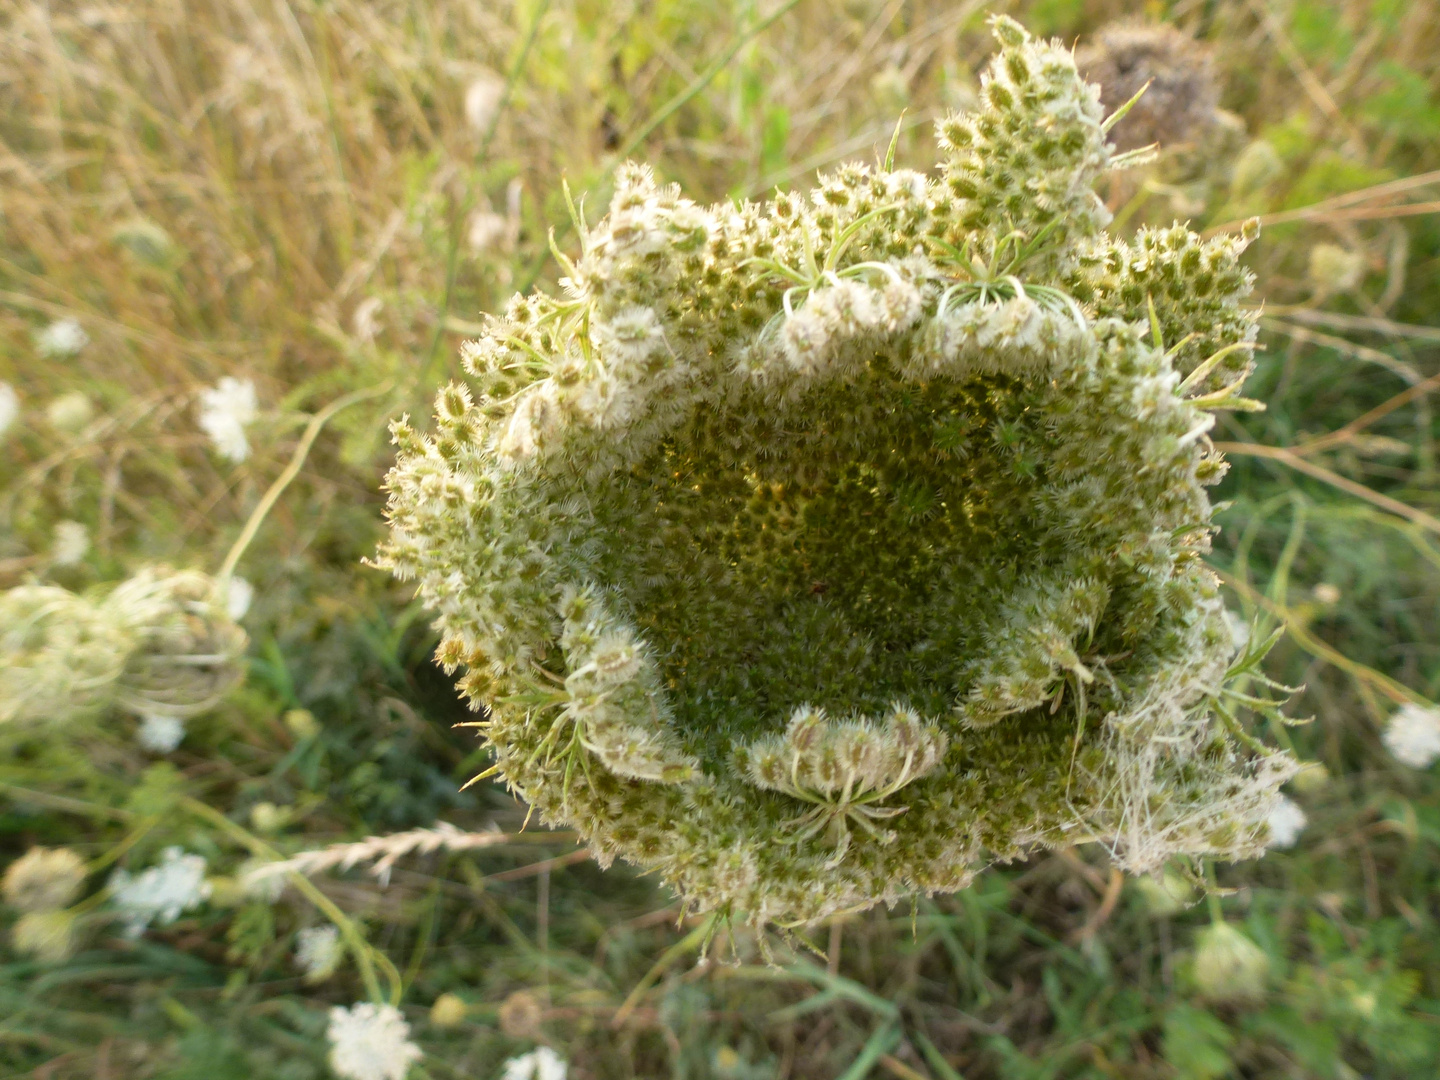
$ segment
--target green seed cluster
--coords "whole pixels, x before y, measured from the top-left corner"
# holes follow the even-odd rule
[[[218,582],[198,572],[149,567],[119,584],[104,599],[92,599],[55,586],[25,585],[0,593],[0,728],[7,724],[56,723],[92,718],[113,707],[139,714],[184,718],[212,709],[243,677],[243,657],[249,639],[226,611]]]
[[[463,353],[470,380],[441,390],[432,432],[397,423],[398,462],[389,477],[391,532],[380,563],[417,584],[443,636],[437,655],[484,720],[498,773],[548,821],[578,829],[604,863],[619,855],[660,873],[694,907],[787,924],[966,885],[986,860],[1017,858],[1036,848],[1099,840],[1130,871],[1152,870],[1174,853],[1247,857],[1262,851],[1277,787],[1295,767],[1286,755],[1243,749],[1210,707],[1224,697],[1238,643],[1203,558],[1212,528],[1206,489],[1226,468],[1205,435],[1246,374],[1253,323],[1235,303],[1248,287],[1237,240],[1202,241],[1182,229],[1113,242],[1092,185],[1111,160],[1096,90],[1079,79],[1070,52],[995,19],[1000,48],[975,113],[940,122],[940,175],[846,165],[805,196],[700,208],[633,165],[622,172],[606,219],[587,228],[558,295],[518,296]]]

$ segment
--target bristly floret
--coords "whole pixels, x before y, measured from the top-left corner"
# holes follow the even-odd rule
[[[1288,756],[1240,745],[1227,681],[1245,677],[1205,555],[1212,526],[1206,490],[1225,470],[1207,436],[1217,408],[1238,406],[1254,323],[1237,305],[1250,283],[1238,260],[1247,238],[1203,241],[1182,229],[1111,240],[1092,183],[1111,163],[1096,92],[1078,77],[1070,53],[996,18],[1000,47],[976,112],[940,122],[941,176],[851,164],[770,202],[697,206],[637,165],[622,171],[607,217],[581,229],[580,256],[562,261],[562,291],[516,298],[463,353],[472,384],[444,387],[429,436],[401,421],[382,564],[416,583],[443,637],[437,657],[478,711],[500,775],[550,822],[577,828],[604,864],[618,855],[661,873],[691,906],[787,924],[965,885],[985,862],[1051,846],[1098,840],[1129,870],[1151,870],[1175,852],[1243,857],[1263,852],[1278,786],[1295,766]]]

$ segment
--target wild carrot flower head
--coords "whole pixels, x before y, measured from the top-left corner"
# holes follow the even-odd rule
[[[1287,755],[1245,753],[1215,714],[1233,663],[1253,663],[1252,645],[1236,645],[1205,555],[1211,530],[1207,490],[1226,470],[1206,435],[1247,374],[1254,322],[1236,303],[1249,288],[1241,236],[1204,241],[1180,227],[1114,241],[1092,184],[1111,162],[1100,104],[1067,50],[997,18],[1000,52],[983,81],[978,111],[940,121],[938,174],[845,165],[808,196],[783,192],[769,204],[698,206],[638,165],[621,170],[606,219],[582,231],[580,257],[563,261],[562,294],[518,296],[462,354],[470,380],[443,388],[429,435],[399,422],[384,565],[417,584],[443,636],[437,657],[485,719],[500,774],[548,820],[577,828],[603,861],[619,855],[660,872],[692,905],[788,923],[967,884],[984,858],[1011,859],[1037,847],[1101,840],[1128,869],[1151,870],[1177,852],[1235,857],[1263,852],[1274,792],[1295,767]]]

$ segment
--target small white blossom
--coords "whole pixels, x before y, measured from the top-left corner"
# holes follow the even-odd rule
[[[1300,834],[1308,823],[1308,817],[1300,806],[1287,796],[1281,795],[1275,803],[1266,820],[1270,830],[1270,839],[1267,846],[1272,849],[1288,849],[1294,846]]]
[[[1427,768],[1440,754],[1440,709],[1422,707],[1409,702],[1392,716],[1382,736],[1383,742],[1392,755],[1402,763],[1416,769]]]
[[[2,437],[17,420],[20,413],[20,403],[18,395],[10,383],[0,382],[0,437]]]
[[[67,358],[76,355],[88,345],[90,340],[87,334],[78,321],[72,318],[65,318],[52,323],[36,336],[36,345],[42,355],[53,358]]]
[[[493,72],[485,72],[470,83],[465,92],[464,109],[467,122],[474,131],[483,135],[487,133],[498,111],[505,89],[505,82]]]
[[[172,753],[184,739],[185,729],[183,720],[170,716],[151,714],[144,716],[136,735],[137,741],[145,751],[162,755]]]
[[[337,928],[329,924],[300,930],[297,936],[295,955],[296,963],[304,972],[306,980],[313,983],[322,981],[334,973],[343,957],[343,952]]]
[[[58,566],[73,566],[82,561],[89,550],[90,544],[88,533],[83,524],[73,521],[61,521],[56,524],[52,543],[51,556],[53,563]]]
[[[258,412],[258,403],[254,382],[226,376],[220,379],[216,386],[202,392],[200,396],[201,408],[199,423],[219,455],[233,462],[243,462],[249,455],[250,450],[244,427],[255,420]]]
[[[395,1006],[360,1003],[349,1008],[337,1007],[331,1009],[327,1037],[331,1045],[329,1063],[336,1075],[346,1080],[402,1080],[413,1063],[422,1057],[422,1052],[409,1038],[410,1026]]]
[[[237,622],[244,618],[250,607],[254,596],[254,587],[246,580],[237,576],[232,576],[219,582],[224,600],[226,611],[231,620]]]
[[[555,1051],[548,1047],[542,1046],[526,1054],[505,1061],[501,1080],[565,1080],[567,1073],[567,1064]]]
[[[174,922],[182,912],[196,908],[210,895],[211,887],[205,879],[206,861],[202,856],[185,854],[181,848],[173,846],[163,850],[161,863],[133,876],[124,870],[118,870],[111,876],[109,885],[113,900],[126,923],[126,936],[137,937],[153,922],[164,925]]]

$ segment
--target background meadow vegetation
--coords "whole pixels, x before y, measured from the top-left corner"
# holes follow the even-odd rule
[[[1440,697],[1440,501],[1433,392],[1440,389],[1440,15],[1433,0],[1037,0],[732,0],[429,0],[0,0],[0,379],[18,394],[18,417],[0,437],[0,590],[37,580],[85,592],[157,564],[217,573],[268,489],[299,463],[235,568],[254,588],[244,680],[164,754],[137,741],[138,718],[121,712],[0,731],[0,863],[39,845],[69,847],[90,862],[72,943],[47,957],[0,946],[0,1077],[306,1078],[326,1076],[326,1010],[366,997],[355,962],[306,976],[296,942],[338,913],[403,987],[402,1009],[425,1056],[411,1077],[498,1078],[506,1059],[549,1045],[576,1077],[706,1080],[1425,1077],[1440,1059],[1440,777],[1396,761],[1380,738],[1398,705]],[[973,100],[995,10],[1087,48],[1118,18],[1176,25],[1206,45],[1220,108],[1193,146],[1175,126],[1192,97],[1161,98],[1144,120],[1164,144],[1158,161],[1109,180],[1117,232],[1179,217],[1203,232],[1260,214],[1266,227],[1251,253],[1265,344],[1248,390],[1268,411],[1221,420],[1233,461],[1214,557],[1238,611],[1291,629],[1266,662],[1271,677],[1305,687],[1290,710],[1314,723],[1275,733],[1318,764],[1288,788],[1310,822],[1292,846],[1251,864],[1217,867],[1219,893],[1188,908],[1111,870],[1100,850],[1061,851],[987,873],[963,893],[834,921],[767,967],[737,931],[734,964],[695,965],[695,935],[663,888],[621,866],[602,873],[566,835],[522,828],[526,810],[491,783],[460,789],[486,762],[407,588],[363,564],[380,537],[390,418],[427,415],[434,388],[458,371],[458,345],[514,291],[556,280],[546,229],[568,246],[562,179],[598,214],[617,163],[636,156],[701,200],[807,188],[817,168],[882,153],[900,116],[898,162],[933,162],[932,120]],[[209,901],[130,938],[103,891],[113,866],[140,873],[174,845],[206,859]],[[1258,1001],[1202,991],[1193,964],[1198,934],[1217,917],[1240,927],[1266,954]],[[466,842],[432,831],[341,854],[275,899],[240,886],[245,861],[441,825],[494,835]],[[199,423],[202,393],[226,377],[253,381],[258,405],[240,462],[219,455]]]

